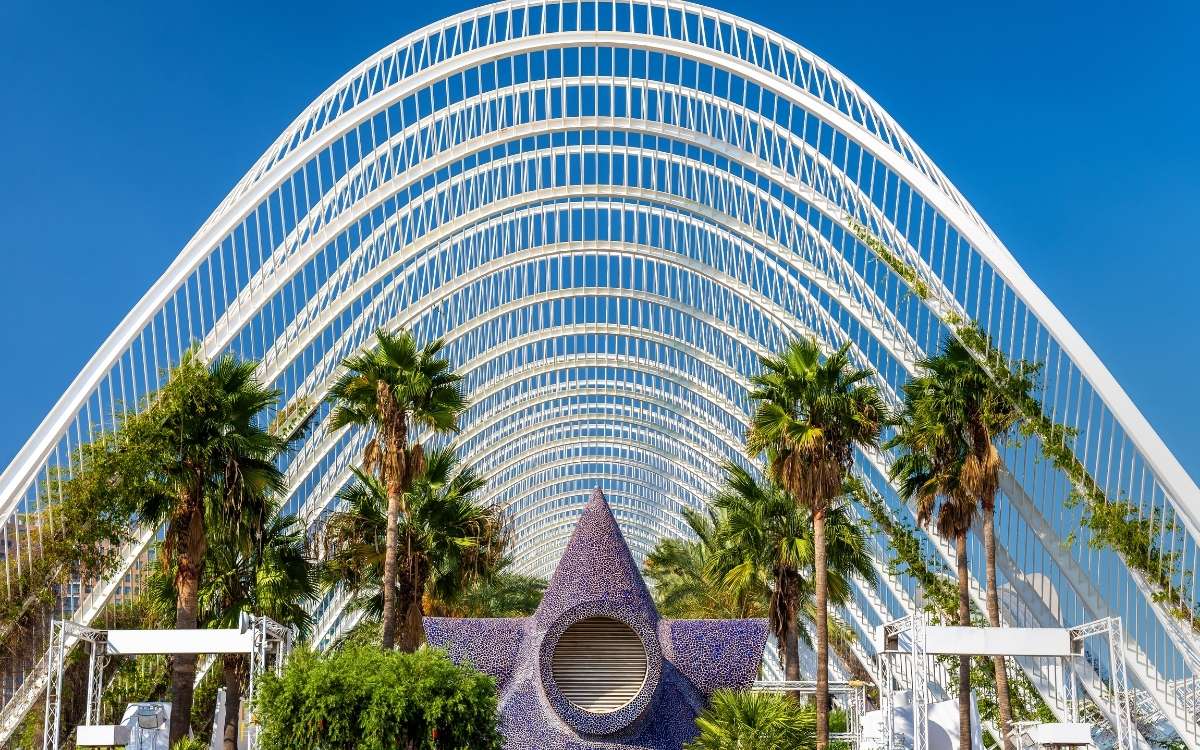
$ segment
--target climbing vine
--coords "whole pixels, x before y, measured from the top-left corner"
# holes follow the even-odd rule
[[[140,415],[124,418],[116,429],[98,434],[93,440],[73,452],[69,467],[55,467],[39,485],[39,494],[45,504],[42,510],[21,515],[18,525],[19,544],[0,569],[4,584],[0,588],[0,645],[11,646],[22,644],[29,629],[42,626],[44,610],[56,606],[63,588],[72,581],[92,582],[113,572],[119,562],[121,549],[131,538],[130,521],[139,499],[162,492],[155,476],[146,470],[155,454],[161,454],[161,436],[152,417]]]
[[[869,512],[875,532],[885,535],[890,541],[894,554],[886,563],[887,571],[894,576],[908,575],[914,579],[925,599],[923,610],[935,624],[957,624],[958,597],[956,584],[949,570],[943,563],[927,554],[925,537],[914,526],[895,517],[878,494],[869,490],[860,482],[853,482],[852,486],[855,499]],[[1010,668],[1010,699],[1014,721],[1054,721],[1053,714],[1023,670]],[[971,661],[971,683],[975,688],[980,716],[986,721],[996,723],[1000,717],[995,687],[995,674],[990,660],[976,659]],[[987,626],[987,620],[983,612],[972,603],[971,612],[972,623],[977,626]],[[956,657],[937,657],[949,671],[957,664]]]
[[[1023,417],[1019,429],[1025,437],[1036,436],[1044,456],[1069,479],[1072,486],[1067,502],[1070,507],[1083,506],[1082,525],[1090,531],[1089,546],[1094,549],[1109,548],[1121,557],[1129,569],[1152,587],[1154,600],[1165,605],[1167,610],[1200,633],[1200,627],[1194,603],[1182,593],[1188,588],[1192,573],[1180,569],[1180,553],[1166,551],[1154,531],[1165,528],[1163,512],[1155,507],[1148,514],[1126,498],[1110,498],[1070,447],[1076,436],[1075,430],[1057,423],[1046,415],[1040,401],[1029,393],[1028,378],[1037,371],[1027,363],[1012,363],[1004,353],[998,350],[978,324],[964,319],[945,305],[929,305],[931,309],[975,356],[1004,395],[1018,408]],[[848,215],[846,220],[853,234],[909,285],[912,292],[926,302],[934,302],[929,285],[864,225]]]

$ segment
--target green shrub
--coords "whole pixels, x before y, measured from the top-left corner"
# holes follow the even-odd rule
[[[186,737],[175,743],[170,750],[208,750],[209,745],[200,739],[195,737]]]
[[[302,650],[293,654],[282,676],[264,676],[256,703],[256,717],[261,726],[260,750],[475,750],[499,750],[502,742],[497,726],[497,691],[493,678],[468,667],[454,665],[442,650],[424,649],[412,654],[383,651],[375,647],[355,646],[322,655]]]
[[[709,707],[695,720],[700,735],[687,746],[687,750],[795,750],[815,747],[815,713],[809,704],[800,705],[790,696],[783,694],[719,690],[714,693]]]

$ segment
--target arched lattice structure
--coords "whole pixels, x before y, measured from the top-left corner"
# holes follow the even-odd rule
[[[1043,413],[1075,431],[1067,447],[1104,493],[1152,519],[1173,600],[1194,611],[1197,584],[1183,572],[1198,559],[1200,492],[1096,357],[936,166],[872,99],[828,64],[771,31],[718,11],[674,0],[520,2],[489,5],[417,31],[367,59],[312,103],[243,178],[85,368],[0,479],[0,539],[10,560],[28,553],[22,514],[43,507],[43,481],[68,466],[73,449],[121,409],[157,387],[161,371],[196,341],[209,356],[228,350],[263,360],[263,373],[299,412],[315,411],[315,428],[288,464],[289,508],[319,524],[367,436],[328,433],[322,399],[340,361],[380,327],[408,326],[422,337],[445,336],[450,357],[466,374],[473,401],[459,442],[467,461],[490,478],[490,499],[510,510],[519,565],[530,572],[549,572],[577,514],[595,485],[607,493],[636,554],[662,536],[686,534],[679,511],[702,505],[725,458],[739,458],[749,408],[745,381],[761,354],[802,332],[832,347],[849,340],[856,364],[873,367],[892,401],[919,357],[952,333],[946,319],[978,319],[1005,355],[1043,363]],[[1005,450],[1007,468],[998,521],[1006,622],[1049,625],[1121,615],[1130,634],[1126,658],[1149,713],[1199,747],[1193,699],[1199,669],[1193,618],[1157,602],[1150,582],[1109,549],[1093,549],[1065,474],[1042,459],[1037,438]],[[861,587],[847,615],[862,634],[913,606],[914,582],[886,576],[879,591]],[[39,683],[33,666],[6,684],[6,732]],[[909,514],[882,478],[887,456],[861,456],[863,475],[900,518]],[[63,600],[64,614],[90,619],[111,585]],[[320,634],[327,638],[342,627],[341,602],[327,599],[319,607]],[[862,227],[888,248],[865,240]]]

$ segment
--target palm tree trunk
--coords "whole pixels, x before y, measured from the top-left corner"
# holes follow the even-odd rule
[[[182,512],[171,522],[169,533],[173,536],[176,567],[175,580],[177,595],[175,629],[195,629],[198,625],[198,594],[205,547],[205,535],[202,502],[202,491],[197,487],[183,489],[180,500]],[[189,735],[196,666],[196,655],[174,655],[171,660],[172,706],[169,737],[171,746]]]
[[[396,636],[397,610],[397,598],[396,585],[398,569],[398,518],[400,510],[400,492],[392,492],[392,482],[388,480],[388,500],[384,566],[381,583],[383,589],[382,646],[385,650],[394,648]]]
[[[223,678],[225,690],[224,724],[222,730],[222,743],[223,750],[238,750],[240,708],[241,703],[243,656],[236,654],[227,654],[222,657]]]
[[[381,641],[384,649],[391,649],[395,646],[398,608],[396,586],[398,574],[399,539],[398,522],[402,502],[404,477],[406,472],[403,465],[407,438],[403,414],[398,414],[393,394],[385,381],[381,379],[377,383],[377,395],[380,417],[383,447],[384,475],[388,498],[384,564],[381,583],[383,590],[383,604]]]
[[[871,673],[859,658],[857,654],[848,646],[834,639],[829,645],[849,671],[853,680],[867,684],[866,695],[867,710],[874,710],[877,706],[877,701],[873,691],[875,687],[874,679]]]
[[[981,503],[983,507],[983,539],[985,554],[986,580],[986,602],[989,624],[994,627],[1000,626],[996,571],[996,548],[994,524],[994,502]],[[995,655],[992,659],[995,674],[1000,730],[1004,745],[1004,750],[1013,750],[1013,744],[1009,736],[1012,724],[1011,702],[1004,657]]]
[[[958,692],[959,714],[959,733],[960,747],[970,747],[971,727],[970,657],[962,654],[959,658],[959,687]],[[956,536],[957,573],[958,581],[958,618],[960,626],[970,626],[969,577],[966,541],[967,543],[966,531],[962,530]]]
[[[816,649],[816,750],[827,750],[829,743],[829,694],[828,653],[828,565],[825,534],[825,513],[822,509],[813,512],[814,567]]]
[[[784,641],[782,645],[784,649],[784,662],[785,680],[790,681],[800,681],[799,642],[797,623],[797,604],[790,595],[785,604]],[[800,698],[799,693],[795,697]]]
[[[423,574],[417,561],[412,559],[410,554],[410,558],[406,563],[406,571],[400,583],[399,599],[400,605],[403,609],[403,619],[399,626],[399,650],[406,652],[414,652],[425,642],[423,622],[422,602],[424,594],[424,584],[421,578]]]

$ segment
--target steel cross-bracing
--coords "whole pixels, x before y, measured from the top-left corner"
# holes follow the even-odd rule
[[[413,32],[356,66],[307,107],[254,164],[90,361],[0,477],[0,533],[8,592],[37,558],[37,523],[56,523],[54,483],[72,471],[79,446],[145,401],[189,346],[212,358],[226,351],[262,361],[260,375],[284,394],[284,408],[313,422],[301,446],[281,461],[289,483],[285,506],[319,530],[369,436],[362,432],[330,433],[325,396],[343,358],[363,348],[378,328],[408,328],[422,338],[442,337],[473,398],[455,442],[466,463],[488,478],[486,501],[503,506],[513,527],[513,554],[522,571],[550,571],[592,488],[603,486],[636,554],[643,555],[663,536],[687,537],[683,508],[701,508],[719,481],[722,460],[747,461],[741,446],[752,407],[746,382],[763,356],[798,334],[814,336],[827,351],[848,342],[856,365],[872,368],[892,404],[920,360],[955,333],[947,320],[977,320],[1004,356],[1038,363],[1042,414],[1070,430],[1067,447],[1106,497],[1151,520],[1163,575],[1152,578],[1091,538],[1068,476],[1044,459],[1038,438],[1003,448],[1005,474],[997,516],[1003,620],[1010,625],[1065,628],[1117,616],[1124,622],[1124,648],[1094,655],[1093,674],[1127,673],[1140,732],[1164,728],[1200,748],[1196,580],[1186,573],[1200,560],[1200,491],[1099,360],[942,172],[878,104],[828,63],[773,31],[717,10],[674,0],[520,2],[490,4]],[[875,538],[880,589],[859,582],[847,616],[871,652],[869,629],[912,613],[920,597],[911,578],[887,575],[887,539]],[[47,685],[46,662],[4,664],[0,739],[7,739]],[[52,614],[86,629],[125,570],[112,579],[67,587]],[[862,478],[903,519],[912,515],[885,480],[889,455],[859,455]],[[319,638],[327,642],[345,627],[344,598],[334,595],[316,606]],[[982,601],[981,543],[972,536],[972,597]],[[123,558],[131,564],[155,533],[141,528]],[[1033,685],[1048,685],[1054,677],[1022,661]],[[948,561],[946,540],[930,539],[935,558]],[[57,634],[64,649],[74,644],[74,630]]]

